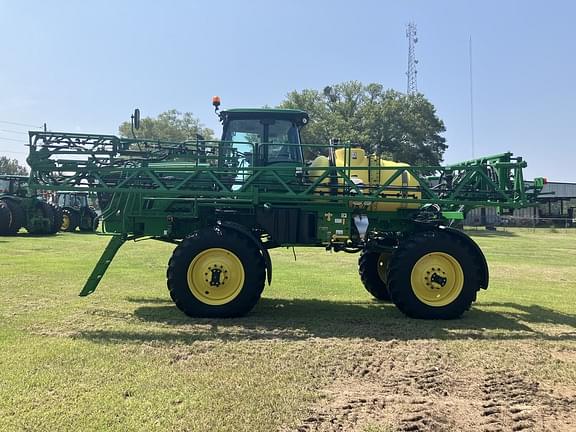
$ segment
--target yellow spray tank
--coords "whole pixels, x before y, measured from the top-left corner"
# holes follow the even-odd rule
[[[336,167],[350,167],[346,171],[346,175],[355,183],[361,187],[368,187],[375,189],[389,180],[398,170],[381,168],[408,167],[408,164],[382,159],[374,155],[368,156],[362,148],[339,148],[334,151]],[[417,208],[421,205],[417,203],[411,204],[409,199],[421,199],[421,193],[415,189],[420,185],[417,179],[408,172],[404,171],[390,183],[387,189],[380,193],[381,197],[403,198],[403,202],[394,202],[388,203],[380,202],[372,204],[370,211],[393,211],[406,208]],[[322,175],[325,170],[330,166],[329,158],[325,156],[318,156],[312,162],[309,168],[316,168],[309,171],[309,177],[312,182]],[[326,178],[321,181],[321,185],[316,188],[317,192],[322,193],[329,192],[330,179]],[[339,176],[338,185],[343,186],[344,180]]]

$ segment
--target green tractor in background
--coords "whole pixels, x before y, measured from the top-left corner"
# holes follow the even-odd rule
[[[98,227],[99,222],[98,215],[93,206],[89,205],[89,194],[86,192],[59,192],[56,197],[56,201],[59,207],[62,208],[63,216],[60,231],[69,232],[73,232],[78,229],[82,232],[94,232]]]
[[[59,229],[62,223],[62,210],[54,204],[43,200],[38,197],[30,197],[28,191],[28,183],[29,179],[27,176],[5,175],[0,175],[0,235],[16,235],[21,228],[25,228],[31,234],[55,234]]]

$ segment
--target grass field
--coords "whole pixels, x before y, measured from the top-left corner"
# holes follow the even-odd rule
[[[470,232],[488,257],[491,273],[491,289],[481,293],[475,306],[460,321],[408,320],[391,305],[374,302],[359,282],[355,255],[328,253],[321,249],[296,249],[296,263],[291,250],[273,250],[274,280],[256,309],[246,318],[223,320],[190,319],[179,312],[168,298],[164,276],[172,246],[153,241],[124,245],[98,290],[87,299],[76,296],[108,239],[96,235],[62,234],[52,237],[0,237],[0,431],[256,431],[527,430],[576,431],[576,231],[515,231],[499,232]]]

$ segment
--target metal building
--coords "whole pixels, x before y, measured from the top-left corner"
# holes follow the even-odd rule
[[[540,225],[555,226],[576,226],[576,183],[552,182],[547,182],[542,190],[538,198],[538,203],[536,206],[514,210],[513,215],[500,215],[496,208],[479,208],[471,210],[467,215],[465,221],[465,225],[474,226],[493,226],[498,225],[521,226],[536,226]]]

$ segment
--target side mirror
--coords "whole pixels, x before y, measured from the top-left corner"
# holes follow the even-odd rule
[[[140,111],[137,107],[134,111],[134,113],[132,116],[132,120],[134,129],[138,130],[140,127]]]

